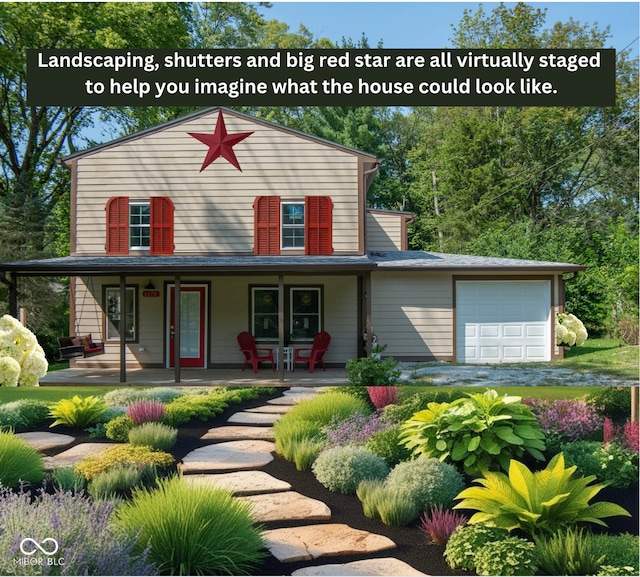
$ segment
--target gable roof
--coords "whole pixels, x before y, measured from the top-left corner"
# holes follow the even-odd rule
[[[310,140],[344,152],[369,159],[374,163],[380,162],[376,155],[345,146],[325,139],[290,128],[241,112],[219,106],[205,109],[191,113],[153,127],[128,135],[79,151],[58,159],[60,163],[64,165],[70,161],[131,141],[159,132],[167,128],[185,123],[213,113],[219,109],[226,114],[237,117],[302,138]]]

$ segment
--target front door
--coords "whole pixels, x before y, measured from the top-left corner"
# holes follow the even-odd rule
[[[207,314],[206,299],[207,287],[203,285],[187,285],[180,288],[180,367],[206,367],[206,340]],[[168,306],[169,311],[168,318],[168,366],[173,367],[175,363],[175,286],[170,286]]]

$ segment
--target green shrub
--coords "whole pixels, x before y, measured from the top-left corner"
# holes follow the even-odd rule
[[[128,437],[129,443],[134,446],[147,446],[155,450],[168,451],[176,444],[177,440],[178,430],[158,422],[148,422],[130,430]]]
[[[400,444],[400,436],[401,430],[398,424],[392,428],[374,433],[365,445],[366,448],[384,459],[390,468],[401,462],[409,460],[411,456],[410,452],[404,445]]]
[[[362,505],[364,515],[369,518],[380,518],[378,511],[379,504],[386,494],[384,480],[378,479],[371,479],[360,482],[356,490],[356,494]]]
[[[602,501],[592,504],[588,503],[605,485],[600,484],[590,485],[594,477],[572,477],[576,467],[565,469],[563,453],[559,453],[548,464],[544,470],[532,472],[520,462],[512,460],[509,469],[509,477],[499,472],[486,472],[484,477],[474,480],[483,487],[468,487],[456,497],[462,501],[453,508],[471,509],[479,511],[471,517],[469,523],[490,523],[510,530],[519,529],[532,536],[551,534],[563,528],[582,522],[591,522],[606,526],[601,518],[620,515],[630,516],[628,512],[617,504]]]
[[[485,576],[499,575],[504,576],[520,575],[524,576],[537,575],[535,544],[517,537],[509,537],[500,541],[486,544],[479,549],[475,556],[476,571],[478,575]]]
[[[415,460],[402,462],[392,469],[386,480],[386,485],[389,491],[403,496],[416,504],[417,512],[428,511],[432,508],[440,506],[448,508],[452,505],[455,497],[464,487],[463,477],[454,466],[435,459],[420,458]]]
[[[287,419],[283,417],[276,422],[273,428],[275,439],[275,446],[276,452],[286,460],[291,461],[295,461],[296,452],[299,446],[305,442],[309,441],[322,442],[323,437],[322,432],[322,424],[316,421],[312,421]]]
[[[466,525],[456,528],[445,547],[444,556],[447,563],[452,569],[461,569],[469,571],[475,571],[475,553],[486,544],[493,543],[503,540],[509,537],[509,532],[504,529],[491,527],[481,524],[474,525]]]
[[[293,461],[298,471],[311,471],[313,464],[324,447],[324,442],[306,438],[297,442],[294,451]]]
[[[597,441],[577,441],[568,443],[562,444],[562,452],[564,456],[566,466],[576,466],[576,473],[583,476],[594,475],[600,479],[600,462],[597,455],[603,444]]]
[[[567,466],[575,465],[578,473],[584,476],[593,475],[599,480],[605,482],[611,486],[621,488],[627,488],[638,484],[638,455],[617,442],[605,443],[594,441],[580,441],[572,443],[567,443],[562,446],[562,450]]]
[[[638,575],[640,566],[640,538],[636,535],[628,533],[618,535],[600,534],[596,535],[594,534],[590,535],[590,546],[593,554],[599,557],[604,556],[604,564],[621,567],[633,567],[633,573],[620,573],[627,575]]]
[[[40,483],[44,478],[44,464],[42,455],[35,449],[28,444],[25,440],[17,436],[12,432],[0,432],[0,485],[13,488],[19,486],[21,482],[28,483]]]
[[[176,388],[164,387],[140,388],[129,387],[118,389],[108,392],[103,397],[108,406],[119,406],[123,407],[139,400],[156,400],[165,403],[167,403],[178,397],[185,395],[185,391]]]
[[[598,388],[593,392],[587,395],[586,400],[587,404],[592,405],[602,417],[608,417],[617,422],[623,422],[628,418],[631,413],[631,396],[629,387],[618,387],[604,386]]]
[[[206,421],[221,413],[229,406],[225,399],[225,391],[215,389],[204,394],[190,395],[185,395],[175,398],[166,405],[166,412],[163,421],[170,426],[176,427],[193,419],[197,419],[201,421]]]
[[[368,406],[372,409],[374,408],[369,396],[366,386],[339,385],[341,386],[328,387],[326,393],[339,393],[346,394],[351,396],[362,400],[366,402]]]
[[[53,470],[52,475],[52,479],[55,487],[62,491],[69,491],[75,493],[79,492],[85,489],[86,481],[84,477],[75,471],[74,467],[61,467]]]
[[[499,395],[495,390],[488,390],[484,393],[470,394],[466,398],[458,399],[450,403],[429,403],[428,408],[417,413],[403,424],[402,440],[415,456],[423,456],[441,459],[461,464],[466,474],[473,477],[485,471],[498,468],[508,470],[510,458],[519,458],[527,453],[539,460],[544,460],[544,434],[530,408],[521,402],[521,397]]]
[[[604,577],[623,576],[634,576],[638,574],[638,569],[630,566],[622,566],[602,565],[596,575]]]
[[[160,574],[201,575],[250,575],[264,556],[262,536],[253,523],[250,504],[232,497],[230,492],[218,488],[189,486],[177,477],[160,481],[154,490],[134,490],[132,501],[122,504],[116,513],[115,524],[127,533],[130,539],[136,540],[137,550],[141,552],[150,547],[149,559],[158,567]]]
[[[339,446],[322,451],[313,464],[312,470],[317,480],[324,486],[331,491],[347,494],[355,494],[357,488],[361,481],[368,479],[383,479],[388,474],[389,470],[384,459],[362,448],[351,446]]]
[[[128,497],[133,489],[142,485],[147,484],[156,477],[155,472],[155,468],[150,466],[140,467],[134,465],[127,464],[123,465],[118,465],[95,475],[89,484],[87,491],[95,500],[107,500],[122,497]]]
[[[590,534],[586,534],[581,530],[574,530],[570,528],[558,532],[550,536],[541,536],[535,540],[538,558],[537,564],[541,575],[596,575],[605,559],[604,555],[599,556],[592,550]]]
[[[398,368],[398,363],[392,357],[381,359],[379,355],[386,349],[386,345],[382,346],[374,345],[371,356],[367,357],[356,358],[349,359],[346,364],[347,378],[351,385],[356,387],[379,386],[392,386],[396,385],[402,372]]]
[[[385,525],[392,526],[405,526],[412,522],[419,514],[416,503],[412,500],[407,498],[403,495],[391,491],[387,485],[385,489],[377,503],[377,515]]]
[[[107,438],[119,442],[128,442],[129,433],[135,426],[135,424],[131,418],[126,415],[122,415],[117,417],[116,417],[107,423],[105,427],[105,434]]]
[[[50,406],[50,416],[55,419],[51,427],[62,424],[74,428],[82,429],[94,425],[99,421],[107,406],[103,398],[91,395],[83,398],[78,395],[74,395],[71,399],[62,399]]]
[[[113,467],[129,464],[142,468],[146,466],[155,466],[161,468],[165,468],[170,466],[174,463],[174,459],[170,454],[158,451],[154,451],[147,447],[135,446],[128,445],[117,445],[107,449],[104,453],[94,456],[84,457],[75,467],[76,472],[84,476],[88,480],[92,480],[96,475]]]
[[[22,399],[0,405],[0,429],[11,430],[18,432],[27,430],[37,426],[44,422],[49,416],[49,409],[47,404],[41,401],[30,399]]]

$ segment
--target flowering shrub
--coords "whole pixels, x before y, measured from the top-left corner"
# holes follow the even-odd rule
[[[48,494],[43,491],[38,493],[34,500],[30,492],[14,492],[0,487],[0,525],[3,529],[0,533],[0,575],[17,575],[16,571],[26,571],[22,575],[158,575],[158,570],[148,561],[148,550],[136,555],[133,551],[136,542],[113,527],[110,520],[115,505],[106,501],[98,502],[66,492]],[[56,554],[48,559],[64,558],[64,564],[52,565],[45,563],[18,567],[14,560],[25,557],[19,547],[25,535],[38,542],[55,537],[60,547]],[[38,560],[37,554],[32,559]]]
[[[370,386],[366,387],[370,399],[374,406],[379,410],[390,404],[397,404],[398,398],[398,387],[389,385],[391,386]]]
[[[155,400],[140,400],[130,404],[127,408],[126,415],[137,425],[141,425],[148,422],[161,422],[165,414],[165,407],[162,402]]]
[[[616,427],[608,417],[605,417],[603,424],[603,439],[605,443],[616,441],[625,446],[628,450],[634,452],[637,456],[640,451],[639,428],[638,423],[628,421],[622,426]]]
[[[555,335],[556,345],[580,346],[587,340],[588,334],[581,320],[572,314],[561,313],[556,316],[555,329]]]
[[[42,347],[38,344],[36,336],[16,319],[9,315],[5,315],[0,318],[0,386],[38,386],[39,379],[47,374],[48,364]]]
[[[330,425],[326,426],[323,430],[327,440],[327,446],[363,445],[370,439],[373,434],[387,429],[392,426],[380,417],[377,413],[370,415],[364,415],[361,413],[355,413],[342,420],[338,419],[334,419]]]
[[[597,476],[611,484],[611,486],[624,488],[636,485],[638,484],[638,454],[631,451],[624,446],[616,442],[603,443],[601,450],[597,454],[600,464],[601,472]]]
[[[555,437],[557,442],[584,440],[592,438],[599,432],[602,426],[602,419],[595,408],[582,400],[562,399],[553,400],[543,399],[526,399],[522,401],[529,405],[536,416],[539,424],[547,436],[547,445],[551,445],[549,437]]]
[[[441,507],[431,509],[430,513],[425,512],[420,519],[419,528],[424,535],[432,542],[438,545],[446,545],[454,531],[460,526],[466,525],[468,519],[466,516]]]

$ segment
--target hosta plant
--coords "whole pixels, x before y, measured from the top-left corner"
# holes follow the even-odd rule
[[[103,398],[94,396],[82,397],[75,395],[70,399],[63,399],[53,404],[50,408],[50,416],[56,420],[49,426],[64,425],[74,428],[82,429],[94,425],[99,421],[107,406]]]
[[[539,460],[543,460],[544,436],[530,408],[521,402],[521,397],[500,395],[494,390],[488,390],[484,393],[471,394],[448,403],[429,403],[426,409],[415,413],[403,426],[402,441],[412,452],[414,456],[424,456],[458,464],[463,467],[466,474],[473,477],[493,469],[501,468],[506,471],[512,458],[520,458],[528,454]]]
[[[462,501],[453,508],[478,510],[470,519],[469,524],[482,523],[511,530],[519,529],[532,536],[554,533],[561,529],[582,522],[590,522],[605,526],[602,518],[620,515],[630,516],[628,512],[619,505],[608,502],[589,503],[605,485],[589,483],[595,480],[595,476],[581,477],[573,476],[576,466],[565,468],[564,455],[560,452],[548,464],[544,470],[532,472],[523,464],[515,460],[511,460],[508,476],[499,472],[486,472],[484,477],[474,480],[483,487],[473,486],[464,490],[456,497]]]

